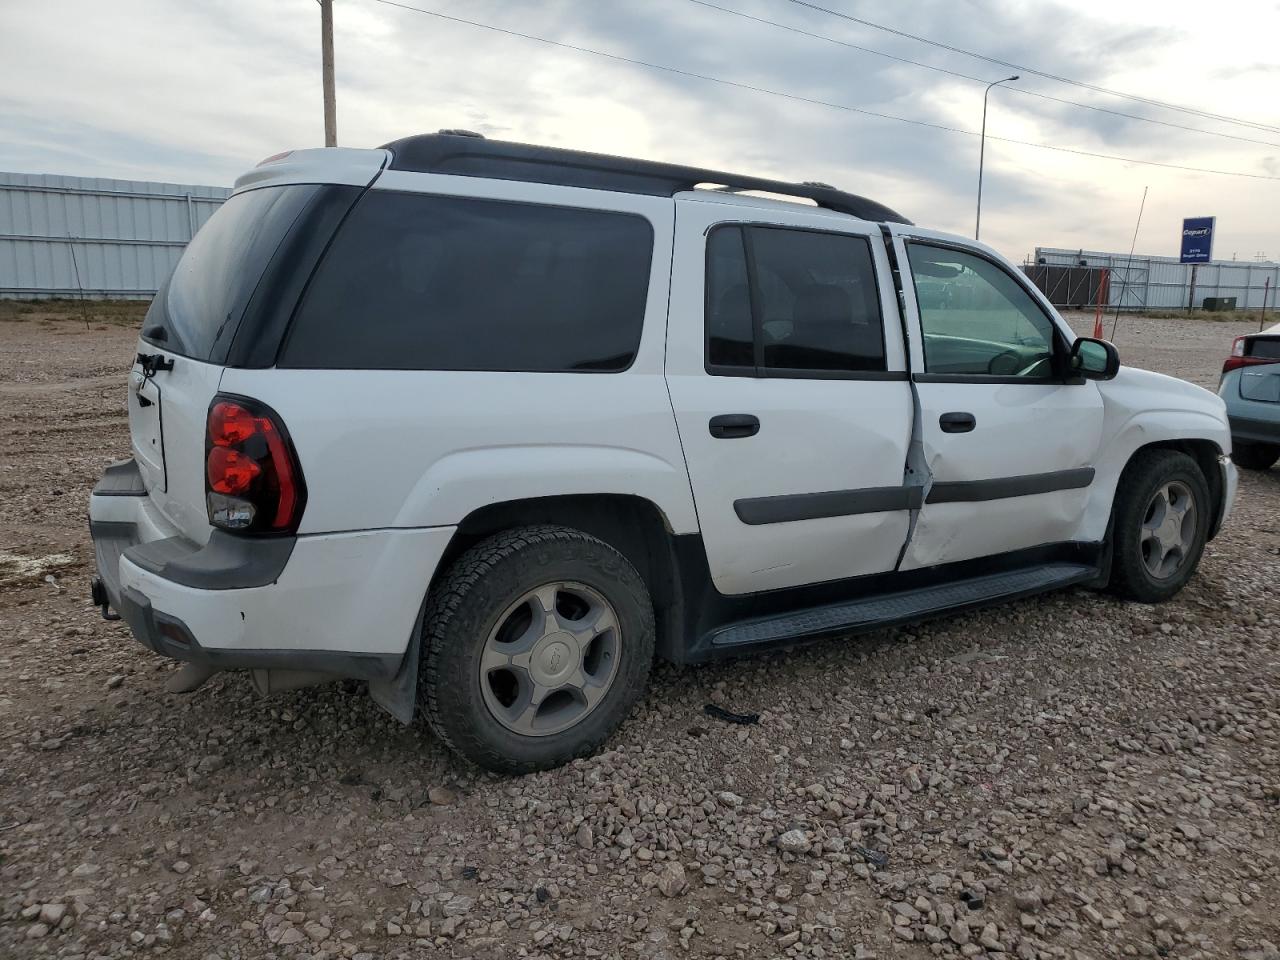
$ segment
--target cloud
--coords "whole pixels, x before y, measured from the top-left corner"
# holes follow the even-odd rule
[[[344,145],[371,145],[442,127],[470,128],[497,137],[674,161],[795,180],[818,179],[881,200],[918,222],[963,233],[972,229],[978,138],[880,119],[616,61],[362,0],[338,0],[336,12],[339,137]],[[264,155],[321,141],[317,11],[314,0],[169,4],[156,0],[52,0],[6,10],[0,94],[0,169],[226,184]],[[406,0],[413,5],[697,74],[972,131],[981,121],[982,85],[749,21],[684,0],[654,0],[645,4],[551,0],[534,4],[495,0]],[[1199,16],[1194,34],[1176,26],[1185,20],[1095,0],[1027,5],[1004,0],[919,0],[904,11],[839,0],[824,3],[1009,61],[1101,86],[1153,92],[1156,99],[1213,104],[1214,111],[1275,122],[1273,100],[1257,88],[1270,63],[1264,41]],[[1178,209],[1220,211],[1220,226],[1242,248],[1265,248],[1280,184],[1193,175],[1060,154],[989,140],[984,191],[984,237],[1018,258],[1036,245],[1127,247],[1135,196],[1150,184],[1154,217],[1175,221]],[[990,134],[1190,165],[1275,173],[1275,150],[1144,123],[1001,90],[991,94]],[[977,77],[997,79],[1006,69],[776,0],[713,0],[746,13]],[[1280,134],[1228,126],[1026,75],[1015,87],[1280,143]],[[1174,242],[1172,230],[1150,252],[1167,252]],[[1215,29],[1233,39],[1215,46]]]

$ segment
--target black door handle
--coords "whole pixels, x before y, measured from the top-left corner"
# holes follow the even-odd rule
[[[949,412],[941,415],[939,421],[942,431],[946,433],[960,433],[972,431],[976,425],[976,419],[974,415],[966,412]]]
[[[747,414],[724,414],[713,417],[709,422],[709,430],[712,437],[726,439],[753,437],[760,430],[760,421],[756,416]]]

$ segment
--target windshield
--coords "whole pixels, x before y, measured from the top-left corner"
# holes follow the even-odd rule
[[[294,220],[318,188],[311,184],[256,189],[230,197],[200,229],[186,248],[173,273],[154,299],[143,325],[144,338],[170,351],[199,360],[212,360],[224,355],[247,303],[265,267]]]

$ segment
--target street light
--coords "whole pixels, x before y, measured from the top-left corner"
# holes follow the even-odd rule
[[[989,83],[984,91],[982,129],[980,151],[980,156],[977,197],[977,210],[975,224],[975,240],[979,239],[981,211],[983,168],[985,149],[985,134],[987,111],[987,100],[990,90],[995,86],[999,84],[1020,79],[1018,74]]]

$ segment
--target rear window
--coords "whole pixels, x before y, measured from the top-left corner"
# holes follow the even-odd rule
[[[159,291],[142,325],[148,339],[167,350],[199,360],[211,360],[224,354],[261,275],[287,231],[318,188],[310,184],[256,189],[230,197],[201,227],[186,248],[166,286]]]
[[[1246,341],[1246,356],[1264,359],[1280,359],[1280,337],[1254,337]]]
[[[306,368],[526,371],[620,371],[630,366],[641,338],[654,236],[647,220],[635,215],[510,202],[371,191],[356,206],[322,262],[295,317],[279,365]]]

